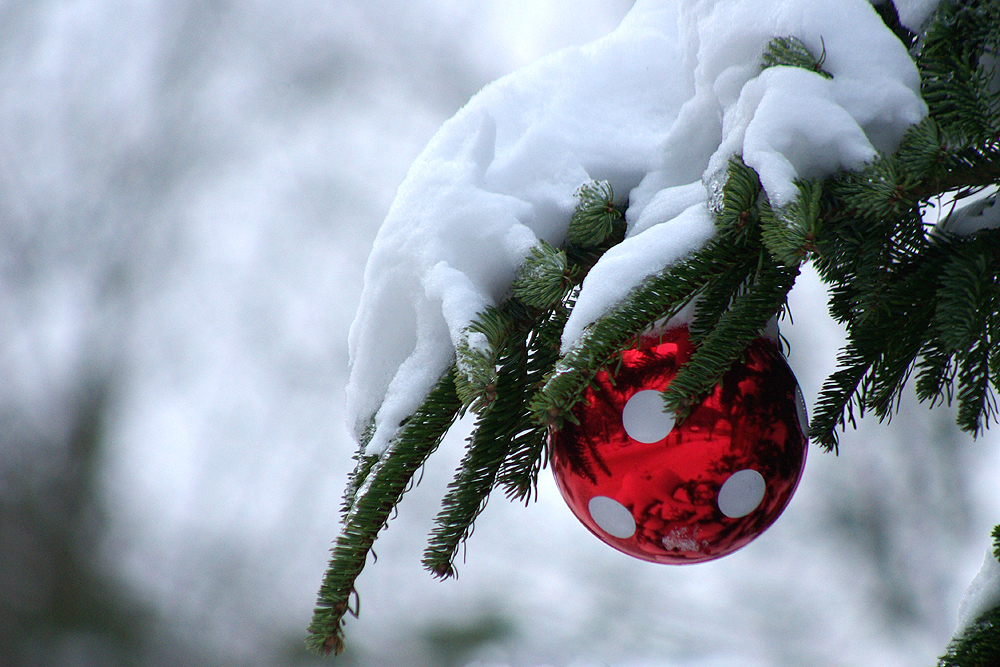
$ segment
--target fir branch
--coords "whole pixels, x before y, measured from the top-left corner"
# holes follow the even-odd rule
[[[538,386],[558,355],[558,338],[568,313],[562,304],[568,293],[583,277],[589,267],[580,266],[579,261],[590,262],[589,253],[569,254],[541,241],[530,252],[511,286],[512,297],[496,308],[486,309],[470,326],[467,331],[484,335],[487,343],[474,351],[471,346],[458,346],[459,368],[476,370],[469,380],[460,372],[458,386],[460,399],[480,414],[466,454],[444,500],[422,560],[425,567],[441,578],[455,576],[454,561],[458,548],[471,533],[475,518],[482,512],[494,487],[503,483],[512,497],[523,498],[534,488],[546,435],[545,427],[533,419],[526,407],[531,394],[530,388]],[[625,229],[621,213],[615,208],[610,184],[599,182],[582,185],[577,194],[580,202],[570,225],[570,243],[580,250],[588,246],[603,252],[604,246],[620,241]],[[529,349],[529,340],[544,347]],[[558,331],[552,330],[552,323],[558,323]]]
[[[596,246],[603,243],[614,234],[617,228],[625,228],[622,213],[615,207],[612,186],[606,181],[584,184],[577,192],[579,204],[567,227],[567,243],[583,246]]]
[[[894,156],[903,172],[912,175],[926,185],[923,189],[935,190],[942,187],[940,180],[946,173],[945,165],[950,162],[950,157],[954,152],[936,121],[932,117],[928,116],[907,130]]]
[[[715,330],[721,317],[732,308],[733,300],[748,292],[751,288],[756,271],[759,267],[761,259],[759,252],[755,254],[749,252],[734,261],[722,271],[706,278],[704,287],[698,292],[695,302],[694,316],[689,326],[690,341],[698,345]]]
[[[525,400],[520,392],[527,359],[527,351],[523,341],[513,339],[504,352],[497,384],[497,398],[477,420],[467,451],[442,503],[442,509],[436,519],[423,560],[423,565],[438,577],[445,578],[455,575],[453,561],[460,544],[471,532],[473,522],[483,509],[496,481],[496,477],[507,454],[522,414]]]
[[[873,359],[857,348],[853,342],[849,341],[845,348],[839,353],[837,361],[838,369],[826,379],[815,402],[810,422],[810,438],[817,441],[826,451],[837,451],[838,445],[837,426],[845,428],[848,422],[855,424],[854,407],[858,406],[862,417],[864,403],[857,394],[862,381],[873,363]]]
[[[826,58],[825,45],[819,58],[815,57],[804,43],[796,37],[789,36],[774,38],[769,42],[765,51],[762,55],[761,70],[777,66],[790,66],[809,70],[829,79],[834,78],[831,74],[822,68]]]
[[[930,401],[930,407],[935,407],[938,403],[951,404],[953,399],[954,367],[952,363],[952,353],[942,347],[938,341],[930,341],[924,347],[916,366],[918,374],[915,383],[915,393],[919,401]]]
[[[938,667],[987,667],[1000,665],[1000,607],[996,607],[981,615],[954,640],[950,644],[945,655],[939,659]]]
[[[507,309],[489,307],[479,314],[463,332],[462,337],[456,348],[456,391],[464,410],[471,408],[474,412],[479,413],[493,402],[496,395],[497,371],[497,356],[516,326],[516,322]]]
[[[357,613],[350,607],[355,581],[365,564],[373,543],[416,472],[437,446],[457,416],[460,406],[454,387],[455,370],[453,365],[428,395],[418,410],[405,421],[388,450],[375,465],[370,467],[363,488],[357,495],[350,512],[344,519],[344,526],[332,550],[332,557],[319,592],[317,604],[309,629],[308,646],[321,654],[340,653],[343,649],[343,618],[348,613]]]
[[[664,393],[665,407],[682,419],[694,403],[716,385],[749,344],[759,337],[767,323],[783,306],[799,271],[797,266],[790,268],[775,265],[764,255],[763,265],[758,271],[746,294],[734,298],[730,309],[723,313],[709,333],[703,337],[688,363],[681,368]]]
[[[836,311],[848,326],[849,344],[839,361],[840,368],[822,388],[813,419],[812,435],[829,448],[836,446],[835,425],[845,426],[843,412],[855,404],[863,411],[870,408],[881,419],[890,418],[912,369],[918,369],[917,394],[921,400],[950,401],[955,394],[959,402],[958,425],[975,435],[996,415],[993,393],[998,381],[996,350],[1000,328],[997,312],[1000,300],[1000,232],[984,231],[969,237],[956,237],[938,232],[917,238],[905,232],[906,224],[900,224],[884,251],[869,255],[864,270],[842,272],[835,287],[831,303],[842,302]]]
[[[981,58],[984,53],[996,54],[1000,45],[1000,34],[995,27],[1000,24],[1000,4],[995,0],[968,0],[961,2],[942,2],[921,42],[917,56],[917,62],[921,75],[921,92],[930,109],[931,116],[955,136],[967,137],[970,143],[979,144],[995,140],[1000,129],[1000,91],[989,91],[990,72]]]
[[[937,304],[934,315],[934,324],[943,348],[953,353],[968,349],[981,336],[986,295],[990,288],[990,278],[987,274],[987,260],[983,255],[974,251],[973,244],[954,239],[952,249],[944,265],[940,278],[940,286],[937,291]]]
[[[540,423],[556,428],[561,426],[563,419],[572,419],[571,411],[596,372],[641,331],[657,321],[671,318],[705,285],[709,276],[718,275],[741,257],[731,245],[715,238],[680,262],[658,275],[650,277],[618,304],[589,326],[579,340],[556,364],[542,389],[531,401],[530,409]]]
[[[754,270],[759,267],[761,246],[759,222],[763,205],[761,185],[756,172],[737,157],[730,161],[720,207],[716,215],[717,236],[700,249],[657,276],[648,278],[622,302],[589,326],[575,346],[556,365],[545,385],[532,401],[530,408],[540,423],[559,429],[563,419],[573,419],[571,411],[596,372],[641,331],[657,321],[669,319],[696,296],[700,299],[691,329],[695,340],[707,333],[729,308],[735,296],[747,288]],[[779,307],[775,306],[764,320],[769,319]]]
[[[810,433],[828,449],[835,449],[837,441],[834,430],[837,425],[846,426],[845,411],[850,413],[854,404],[862,410],[871,409],[881,418],[887,418],[891,413],[927,336],[928,326],[934,311],[934,278],[944,256],[938,243],[925,239],[923,243],[899,243],[868,254],[871,264],[849,276],[852,287],[835,289],[830,303],[841,302],[837,309],[848,328],[848,345],[838,359],[838,369],[825,383],[817,400]]]
[[[837,214],[842,217],[860,215],[869,220],[879,220],[882,226],[891,227],[893,221],[906,215],[916,208],[922,194],[918,187],[920,181],[915,174],[905,171],[898,158],[894,156],[878,156],[862,170],[841,172],[824,184],[827,190],[836,201]]]
[[[727,239],[734,243],[745,242],[756,235],[756,226],[760,219],[759,201],[762,195],[762,187],[756,171],[745,164],[740,156],[735,156],[729,162],[722,192],[721,206],[716,211],[716,225],[720,238]]]
[[[547,438],[547,429],[533,418],[529,410],[524,410],[521,416],[522,424],[512,442],[497,482],[504,486],[507,496],[512,499],[528,501],[536,487],[538,473],[546,463],[545,449]],[[569,313],[568,307],[554,310],[549,318],[534,331],[529,342],[529,356],[524,381],[530,392],[525,398],[530,404],[530,399],[544,383],[544,377],[553,367],[559,356],[561,334]]]
[[[748,291],[761,262],[761,221],[771,212],[756,172],[737,157],[730,161],[723,191],[722,204],[716,216],[716,223],[720,243],[729,242],[734,259],[714,273],[704,277],[704,285],[696,296],[694,316],[688,330],[692,341],[697,344],[716,327],[721,316],[731,308],[734,299]]]
[[[353,458],[357,463],[355,468],[349,476],[348,483],[344,493],[341,514],[344,520],[352,512],[359,492],[364,485],[371,471],[381,458],[377,455],[365,455],[367,440],[363,439],[359,450]]]
[[[565,251],[557,249],[544,241],[540,241],[530,251],[524,263],[519,268],[511,288],[512,295],[526,305],[542,310],[549,310],[562,300],[573,283],[569,262]]]
[[[887,256],[889,262],[884,270],[885,279],[872,294],[870,310],[857,316],[849,326],[850,335],[856,340],[863,341],[872,354],[873,361],[870,374],[865,383],[864,402],[881,419],[888,419],[898,403],[904,384],[927,337],[934,310],[934,298],[928,298],[927,289],[933,289],[942,256],[940,247],[925,238],[908,249],[902,245]]]
[[[456,348],[456,389],[464,410],[470,408],[478,414],[487,408],[496,399],[499,358],[512,340],[524,341],[532,330],[544,316],[545,311],[525,304],[519,298],[511,297],[498,306],[492,306],[479,313],[470,325],[464,330],[462,339]]]
[[[796,181],[799,194],[791,203],[775,212],[770,206],[762,207],[761,234],[763,243],[776,261],[787,267],[798,266],[814,249],[821,209],[820,201],[823,192],[822,181]]]
[[[988,363],[989,353],[989,342],[984,334],[964,355],[957,374],[957,397],[959,404],[957,422],[960,428],[977,436],[985,423],[991,421],[996,412],[995,401],[990,392],[990,375]]]

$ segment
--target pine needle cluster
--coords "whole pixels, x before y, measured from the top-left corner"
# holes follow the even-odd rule
[[[945,196],[959,200],[1000,184],[1000,0],[944,1],[921,36],[900,27],[891,3],[880,3],[879,13],[907,45],[919,69],[930,116],[909,130],[895,153],[882,155],[860,170],[796,183],[799,195],[790,205],[773,208],[754,171],[736,155],[729,165],[720,198],[713,202],[717,233],[706,245],[647,280],[590,326],[566,354],[559,356],[561,335],[583,278],[605,251],[625,238],[624,203],[605,182],[583,184],[562,247],[539,242],[519,269],[506,301],[481,313],[464,332],[453,364],[381,455],[366,455],[363,442],[344,497],[343,522],[320,593],[307,644],[322,654],[342,651],[344,616],[357,613],[356,581],[377,537],[422,465],[458,417],[470,411],[476,416],[465,454],[444,498],[422,562],[437,577],[455,576],[455,557],[494,489],[518,501],[531,501],[540,469],[547,463],[547,433],[567,420],[596,372],[635,342],[639,333],[691,306],[694,314],[689,328],[697,349],[663,395],[666,406],[680,418],[714,385],[769,323],[785,311],[787,296],[804,262],[811,262],[830,289],[830,314],[847,329],[847,342],[816,402],[809,435],[827,450],[836,450],[839,431],[869,410],[883,420],[891,417],[907,380],[914,379],[918,396],[932,404],[958,402],[958,426],[976,436],[997,416],[996,394],[1000,374],[1000,229],[986,229],[960,235],[925,221],[927,206]],[[994,664],[1000,639],[1000,609],[988,612],[940,659],[943,667]],[[793,36],[777,36],[763,55],[761,67],[801,67],[826,77],[823,52],[817,56]]]

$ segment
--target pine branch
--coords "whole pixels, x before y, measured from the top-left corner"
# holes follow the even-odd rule
[[[762,211],[761,236],[764,245],[775,260],[786,267],[796,267],[816,250],[815,239],[818,231],[823,191],[822,183],[818,181],[797,181],[799,197],[777,212],[766,206]]]
[[[582,186],[577,193],[580,203],[571,223],[569,243],[574,253],[558,250],[543,241],[533,248],[517,273],[511,289],[512,297],[496,308],[486,309],[467,329],[470,335],[483,337],[478,345],[463,344],[458,347],[458,393],[464,404],[480,414],[469,442],[468,450],[445,497],[423,557],[423,565],[441,579],[455,576],[454,560],[460,546],[471,533],[474,521],[485,507],[490,493],[499,484],[505,485],[510,496],[523,499],[534,487],[546,436],[545,426],[534,420],[526,407],[533,390],[558,356],[558,338],[569,311],[563,306],[568,293],[586,275],[580,261],[590,263],[592,249],[603,249],[621,240],[625,228],[621,213],[614,207],[613,193],[608,183],[594,183]]]
[[[356,614],[358,609],[351,609],[351,597],[355,594],[354,583],[364,566],[378,533],[386,524],[390,515],[418,469],[436,448],[458,414],[460,406],[454,387],[455,370],[453,366],[441,379],[416,412],[408,418],[388,450],[376,464],[370,466],[362,489],[356,493],[348,515],[344,518],[344,527],[333,548],[331,561],[320,589],[316,608],[309,629],[308,647],[322,654],[339,653],[343,650],[343,618],[348,613]]]
[[[922,81],[922,95],[931,110],[931,117],[944,127],[951,136],[968,138],[962,143],[981,145],[990,143],[995,144],[1000,130],[1000,91],[990,91],[989,84],[993,72],[982,58],[983,53],[996,55],[1000,50],[1000,4],[993,0],[968,0],[961,2],[942,2],[922,41],[917,55]]]
[[[573,419],[571,412],[596,372],[641,331],[657,321],[671,318],[704,286],[707,276],[717,275],[741,258],[732,248],[718,239],[711,240],[701,249],[661,274],[649,278],[623,301],[587,328],[576,345],[557,362],[542,390],[532,399],[529,408],[539,422],[558,429],[564,419]]]
[[[664,393],[665,406],[681,418],[685,417],[692,406],[715,386],[751,343],[760,336],[767,323],[783,306],[799,271],[797,266],[791,268],[775,266],[765,254],[762,258],[763,263],[746,293],[735,298],[730,309],[722,313],[709,333],[703,337],[688,363],[683,366]]]
[[[859,418],[864,414],[864,401],[857,395],[863,379],[867,375],[874,360],[856,347],[851,341],[847,345],[837,358],[838,368],[824,383],[814,405],[813,414],[810,419],[810,438],[816,440],[828,451],[837,451],[838,447],[837,427],[846,428],[847,423],[855,424],[854,407],[860,410]]]
[[[364,485],[370,473],[381,458],[377,455],[365,455],[365,448],[370,437],[363,439],[359,450],[353,458],[357,463],[355,468],[349,476],[348,483],[344,493],[341,512],[342,520],[346,519],[352,512],[359,492]]]
[[[529,342],[529,356],[524,382],[531,391],[524,394],[527,403],[520,418],[522,422],[519,432],[514,438],[498,479],[509,498],[528,501],[537,484],[537,476],[547,459],[545,452],[547,433],[545,425],[536,421],[527,406],[534,394],[544,383],[544,377],[553,367],[559,356],[561,334],[569,313],[569,308],[556,308],[551,316],[534,331]]]
[[[467,452],[445,497],[423,558],[423,565],[438,577],[445,578],[455,575],[453,562],[460,544],[471,532],[473,522],[485,507],[486,501],[496,482],[496,477],[507,454],[523,413],[524,398],[518,390],[522,384],[527,360],[525,341],[515,340],[505,350],[497,380],[497,397],[480,416],[470,439]]]
[[[775,38],[771,40],[762,56],[762,69],[778,66],[787,66],[803,68],[819,74],[825,78],[834,78],[831,74],[822,68],[826,58],[825,47],[819,58],[815,57],[804,43],[796,37],[788,36]]]
[[[573,274],[565,251],[557,249],[544,241],[540,241],[530,252],[528,257],[519,269],[511,288],[512,296],[526,305],[544,311],[549,310],[564,299],[568,291],[574,283]]]
[[[606,181],[584,184],[577,192],[579,204],[568,225],[567,232],[567,242],[578,246],[598,246],[614,235],[616,231],[624,232],[624,221],[621,212],[617,210],[614,204],[614,195],[611,185]]]
[[[574,347],[556,363],[543,388],[531,401],[530,409],[540,423],[559,429],[564,419],[573,419],[572,410],[597,371],[634,340],[639,333],[656,322],[670,319],[695,297],[701,298],[692,328],[696,340],[706,333],[730,306],[736,292],[748,283],[753,270],[758,267],[763,249],[760,237],[761,208],[768,205],[761,198],[761,188],[758,175],[738,158],[730,162],[716,221],[717,235],[704,246],[658,275],[648,278],[621,302],[588,327]]]
[[[1000,665],[1000,607],[996,607],[983,614],[956,639],[949,646],[947,652],[938,662],[938,667],[985,667]]]

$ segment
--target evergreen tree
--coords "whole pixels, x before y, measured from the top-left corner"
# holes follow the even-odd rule
[[[817,400],[808,435],[826,451],[836,451],[839,431],[869,410],[881,419],[890,418],[906,381],[913,378],[919,398],[932,404],[957,402],[959,428],[977,436],[996,416],[995,392],[1000,385],[1000,229],[963,230],[925,223],[921,211],[943,194],[960,201],[1000,183],[1000,0],[944,1],[919,36],[902,28],[890,1],[877,7],[886,23],[908,47],[918,67],[929,116],[911,128],[894,154],[882,154],[861,170],[796,182],[800,196],[786,207],[772,207],[755,172],[735,156],[719,199],[713,203],[718,233],[705,246],[640,286],[586,330],[581,341],[560,358],[560,336],[583,278],[602,254],[625,237],[623,214],[608,183],[584,184],[563,248],[540,243],[521,267],[506,302],[482,312],[466,333],[487,344],[460,344],[452,367],[404,424],[384,455],[366,455],[363,442],[344,497],[343,522],[310,629],[309,646],[322,653],[342,651],[344,615],[357,612],[355,582],[378,535],[415,474],[457,418],[470,409],[477,417],[466,453],[444,499],[422,563],[437,577],[453,576],[455,556],[490,494],[499,487],[509,498],[529,501],[546,454],[546,434],[565,420],[596,372],[652,323],[674,315],[696,297],[699,301],[689,330],[698,347],[663,396],[668,408],[680,416],[715,384],[775,315],[781,314],[802,263],[811,261],[829,288],[831,315],[846,328],[847,342]],[[941,666],[1000,665],[1000,608],[985,613],[948,648]],[[762,60],[762,67],[804,67],[825,76],[822,54],[814,54],[794,36],[775,36]]]

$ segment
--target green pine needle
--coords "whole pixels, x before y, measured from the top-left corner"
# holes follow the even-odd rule
[[[617,227],[624,227],[623,215],[615,208],[612,186],[606,181],[584,184],[577,192],[579,204],[568,225],[567,232],[567,243],[586,247],[600,245],[613,235]]]
[[[530,410],[525,410],[521,416],[522,424],[514,438],[497,481],[503,486],[508,497],[512,499],[528,501],[536,489],[538,473],[546,462],[547,428],[535,419]],[[529,356],[524,383],[531,395],[526,397],[529,403],[534,394],[544,383],[544,378],[557,361],[562,330],[569,313],[568,309],[557,309],[552,314],[551,318],[540,325],[529,342]]]
[[[564,419],[572,418],[571,411],[577,403],[596,372],[607,363],[638,334],[656,321],[672,317],[701,290],[710,277],[724,272],[739,256],[732,246],[716,238],[688,257],[659,275],[650,277],[628,295],[624,301],[610,310],[586,329],[578,342],[556,363],[543,388],[531,399],[530,408],[538,422],[559,429]]]
[[[762,69],[778,66],[787,66],[796,67],[812,71],[828,79],[833,78],[832,74],[822,68],[826,58],[825,45],[819,58],[815,57],[804,43],[796,37],[777,37],[770,41],[762,57]]]
[[[821,212],[820,201],[823,191],[822,181],[797,181],[796,185],[799,191],[798,197],[791,203],[776,212],[769,206],[762,209],[761,229],[763,242],[776,262],[788,268],[799,266],[815,248],[815,244]]]
[[[569,288],[572,284],[569,262],[565,251],[558,250],[543,240],[531,249],[529,255],[519,269],[511,288],[512,295],[526,305],[542,310],[548,310],[564,299]]]
[[[437,447],[457,416],[460,406],[454,387],[454,365],[440,380],[415,413],[407,419],[387,451],[374,466],[370,466],[363,489],[358,492],[350,512],[344,519],[344,527],[332,550],[332,557],[318,595],[317,605],[309,628],[308,647],[321,654],[340,653],[343,649],[343,619],[346,614],[357,612],[351,608],[351,599],[355,592],[354,583],[364,566],[378,533],[386,524],[390,515],[418,469]]]
[[[505,351],[498,376],[496,400],[479,416],[467,452],[453,481],[449,486],[423,559],[423,565],[438,577],[445,578],[455,575],[453,562],[459,546],[471,532],[473,522],[483,509],[496,481],[496,477],[508,452],[519,425],[525,399],[518,389],[525,371],[527,360],[527,351],[523,341],[514,341]]]
[[[938,667],[992,667],[1000,664],[1000,606],[984,613],[971,625],[963,631],[962,635],[951,643],[946,654],[939,659]]]
[[[753,237],[760,214],[759,208],[762,189],[757,173],[745,164],[738,155],[729,161],[722,193],[722,203],[716,215],[716,225],[720,236],[735,242],[746,242],[748,237]]]
[[[789,268],[766,264],[758,273],[746,293],[733,299],[732,307],[720,316],[714,328],[702,338],[687,364],[683,366],[664,393],[665,407],[681,418],[685,417],[690,408],[716,385],[749,345],[760,336],[767,323],[783,306],[798,273],[798,267]]]

